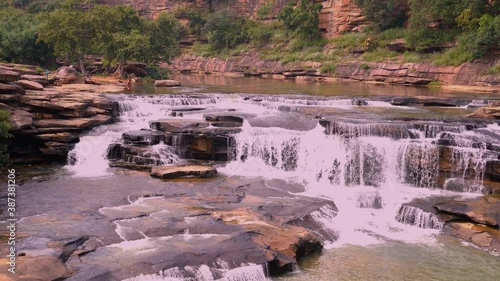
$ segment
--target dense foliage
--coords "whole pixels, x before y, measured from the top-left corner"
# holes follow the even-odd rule
[[[232,15],[228,10],[221,10],[211,14],[207,18],[203,30],[211,46],[216,49],[221,48],[230,48],[235,46],[238,44],[246,41],[248,37],[245,28],[244,30],[245,19]]]
[[[9,137],[10,137],[9,130],[11,128],[10,117],[9,113],[3,110],[0,110],[0,141]],[[0,144],[0,167],[3,167],[9,163],[9,159],[7,151],[7,146],[4,144]]]
[[[161,13],[155,21],[144,19],[132,8],[124,6],[109,6],[97,5],[91,0],[9,0],[0,11],[0,17],[4,20],[0,24],[0,59],[5,61],[41,64],[45,64],[56,55],[60,58],[72,62],[79,61],[81,70],[85,73],[83,61],[86,55],[94,54],[103,56],[104,60],[112,64],[119,63],[122,67],[128,60],[138,60],[148,62],[155,60],[170,60],[178,51],[178,38],[184,34],[184,29],[175,17],[167,13]],[[36,14],[29,12],[36,7],[40,9]],[[23,9],[13,8],[15,6]]]
[[[293,1],[289,2],[289,3],[278,16],[278,19],[280,19],[288,30],[294,31],[303,36],[309,38],[318,36],[319,34],[318,23],[319,25],[319,13],[323,7],[320,3],[316,3],[311,0],[300,0],[300,3],[296,7]]]

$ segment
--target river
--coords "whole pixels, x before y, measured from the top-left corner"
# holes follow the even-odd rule
[[[334,201],[338,210],[323,208],[311,215],[334,238],[326,241],[323,252],[300,260],[294,271],[271,279],[283,280],[498,280],[500,269],[498,253],[486,251],[454,238],[440,234],[443,225],[430,213],[414,208],[418,221],[407,224],[400,223],[406,220],[402,205],[415,199],[441,196],[467,198],[479,197],[483,188],[482,182],[487,161],[499,158],[484,148],[465,144],[453,148],[453,162],[456,172],[439,188],[437,141],[446,133],[466,143],[472,139],[487,142],[498,141],[499,125],[491,124],[471,129],[462,124],[462,116],[473,111],[466,105],[455,107],[395,106],[390,103],[392,97],[418,96],[471,99],[470,104],[479,104],[486,98],[474,94],[446,92],[435,89],[344,82],[303,84],[265,79],[182,75],[177,77],[184,87],[155,89],[149,84],[137,85],[132,94],[109,94],[120,103],[121,115],[118,123],[99,127],[84,135],[69,156],[69,164],[65,166],[33,167],[24,176],[29,179],[20,193],[20,215],[26,218],[20,228],[34,236],[33,241],[24,243],[26,253],[35,253],[45,239],[65,240],[78,234],[78,229],[92,229],[92,235],[110,236],[103,238],[106,250],[96,251],[88,256],[101,266],[142,262],[154,264],[154,260],[141,254],[173,246],[165,245],[165,239],[178,239],[176,235],[152,234],[150,221],[128,222],[133,213],[144,213],[156,219],[163,212],[175,212],[153,197],[159,194],[179,194],[183,188],[211,188],[259,179],[269,181],[276,179],[305,187],[289,194]],[[227,161],[209,161],[218,167],[219,177],[213,180],[165,183],[143,174],[109,167],[108,153],[110,145],[122,142],[122,133],[149,128],[149,121],[170,117],[177,108],[186,118],[201,120],[206,113],[234,112],[257,115],[256,119],[245,120],[240,133],[234,135],[234,155]],[[229,261],[215,261],[183,269],[192,273],[189,277],[179,269],[160,267],[126,272],[115,269],[128,280],[266,280],[266,268],[248,263],[237,267],[224,265]],[[149,157],[166,166],[190,162],[177,154],[184,144],[173,141],[171,146],[162,142],[149,148]],[[186,228],[191,246],[214,243],[227,234],[197,237],[192,228]],[[48,222],[60,219],[67,226],[44,227],[34,222],[35,218]],[[82,280],[93,270],[75,275],[68,280]],[[449,188],[451,180],[467,182],[455,188]],[[146,192],[153,198],[147,202],[138,195]],[[290,112],[310,117],[290,119]],[[474,178],[465,175],[472,165],[474,169]],[[115,224],[114,228],[104,223],[112,217]],[[334,123],[317,124],[318,118]],[[83,266],[74,261],[70,264],[78,269]],[[75,233],[57,233],[69,229]],[[118,248],[126,252],[117,253]]]

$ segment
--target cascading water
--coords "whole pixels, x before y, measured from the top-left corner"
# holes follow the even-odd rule
[[[68,154],[68,169],[73,172],[75,176],[82,177],[97,177],[107,175],[108,161],[106,158],[110,144],[119,140],[124,132],[143,129],[149,127],[149,121],[167,117],[173,109],[180,107],[184,107],[204,105],[217,103],[217,97],[161,95],[163,96],[119,96],[120,122],[113,124],[98,127],[94,129],[80,140],[72,151]],[[171,164],[179,160],[171,148],[163,144],[159,144],[152,147],[151,151],[147,153],[156,155],[157,160],[157,164]]]
[[[429,234],[435,234],[443,225],[434,214],[424,212],[416,208],[401,205],[413,199],[442,194],[448,192],[441,189],[427,189],[438,187],[440,179],[439,174],[443,151],[435,142],[440,132],[448,130],[459,133],[466,128],[461,126],[427,125],[350,124],[339,122],[333,126],[317,127],[311,131],[301,132],[276,128],[253,128],[246,122],[243,127],[243,132],[235,137],[236,145],[233,160],[222,169],[224,173],[254,177],[283,178],[306,183],[308,195],[330,197],[340,209],[336,217],[325,211],[319,212],[313,217],[320,223],[333,230],[340,238],[331,246],[338,246],[348,244],[368,244],[377,243],[385,239],[395,239],[407,241],[427,241]],[[458,147],[452,147],[451,163],[455,167],[453,171],[460,179],[467,180],[469,186],[458,191],[478,192],[485,163],[483,150]],[[472,181],[469,176],[471,168],[475,171]],[[421,228],[417,232],[415,226]]]

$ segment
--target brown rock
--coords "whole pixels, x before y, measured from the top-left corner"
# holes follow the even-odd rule
[[[43,90],[43,85],[37,82],[26,80],[19,80],[15,82],[17,84],[23,88],[27,90]]]
[[[24,94],[25,92],[25,90],[21,87],[16,84],[13,83],[11,84],[0,83],[0,94],[16,94],[14,93]]]
[[[26,111],[18,109],[12,111],[11,116],[12,130],[16,131],[24,129],[31,128],[33,124],[33,118],[32,114]]]
[[[62,133],[43,134],[32,136],[36,139],[42,140],[42,141],[46,142],[50,142],[71,143],[76,143],[80,140],[79,139],[78,135],[73,133],[67,132],[60,132]]]
[[[181,86],[181,83],[179,81],[173,80],[156,80],[155,83],[155,87],[174,87]]]
[[[18,257],[16,265],[17,265],[16,278],[18,280],[37,280],[44,281],[61,280],[70,277],[72,272],[56,257],[52,256],[36,256],[34,257],[26,256],[24,257]]]
[[[209,166],[193,165],[186,166],[152,166],[150,176],[165,179],[183,178],[190,177],[205,178],[209,177],[213,177],[217,174],[217,170],[213,167]]]
[[[84,129],[112,122],[112,118],[108,116],[99,114],[95,116],[87,118],[67,119],[48,119],[38,120],[34,121],[34,126],[38,128],[38,127],[43,128],[60,127],[65,128],[73,128]]]
[[[499,227],[500,217],[500,199],[490,196],[486,196],[479,199],[465,201],[457,200],[452,200],[440,203],[434,205],[436,209],[440,212],[452,214],[467,218],[476,223],[483,224],[495,227]]]
[[[74,143],[70,143],[52,142],[48,142],[44,143],[45,147],[39,148],[39,150],[43,155],[52,156],[60,156],[64,157],[67,156],[68,152],[72,150],[74,147]]]
[[[79,75],[78,71],[75,68],[64,66],[55,71],[54,77],[55,79],[60,81],[63,84],[68,84],[73,82],[77,79]]]
[[[159,120],[150,122],[150,126],[152,129],[159,130],[165,132],[177,133],[193,129],[205,128],[209,126],[209,122],[193,119],[163,119]]]
[[[42,75],[38,75],[26,74],[21,76],[21,79],[36,82],[44,86],[45,86],[49,84],[49,80],[44,76]]]
[[[3,82],[12,82],[16,81],[20,79],[20,76],[18,72],[7,70],[0,68],[0,81]]]

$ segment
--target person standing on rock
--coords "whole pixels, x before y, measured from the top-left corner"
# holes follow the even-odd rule
[[[48,75],[49,77],[49,71],[46,67],[45,71],[45,75],[47,79],[49,79]]]

